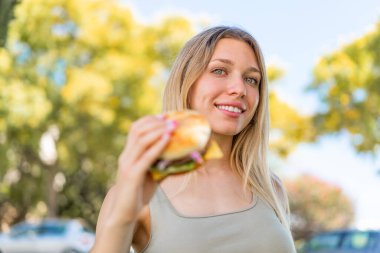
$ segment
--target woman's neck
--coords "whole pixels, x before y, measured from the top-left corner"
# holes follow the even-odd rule
[[[229,161],[230,153],[231,153],[233,136],[222,135],[214,133],[212,133],[211,138],[211,140],[215,140],[218,144],[223,153],[225,159]]]
[[[223,154],[223,157],[219,159],[212,159],[206,162],[200,169],[200,171],[204,171],[208,173],[206,174],[212,173],[215,171],[229,171],[231,170],[230,165],[230,158],[232,143],[232,136],[221,135],[213,133],[212,132],[211,140],[212,140],[216,141]]]

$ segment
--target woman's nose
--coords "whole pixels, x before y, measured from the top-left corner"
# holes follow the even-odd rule
[[[237,76],[233,78],[232,78],[230,83],[229,86],[229,93],[232,94],[236,95],[239,97],[244,97],[246,94],[246,86],[244,80],[241,76]]]

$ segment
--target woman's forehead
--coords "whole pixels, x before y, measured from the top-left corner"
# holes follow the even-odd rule
[[[252,47],[246,42],[242,40],[233,38],[224,38],[219,40],[216,45],[213,53],[210,60],[210,63],[219,61],[231,65],[241,63],[243,62],[247,64],[251,65],[251,67],[258,70],[260,69],[256,55]]]

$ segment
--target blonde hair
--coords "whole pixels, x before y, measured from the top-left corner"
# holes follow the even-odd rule
[[[232,38],[246,42],[253,50],[257,58],[260,70],[262,74],[259,90],[260,98],[259,103],[254,116],[249,124],[238,134],[233,137],[231,156],[231,166],[234,170],[243,180],[245,185],[249,190],[254,191],[260,196],[272,207],[282,224],[289,228],[287,216],[288,204],[286,193],[279,180],[269,169],[267,163],[267,157],[269,133],[269,123],[268,92],[266,71],[262,53],[256,40],[248,33],[241,29],[236,27],[218,26],[206,30],[195,36],[185,44],[174,63],[168,82],[164,91],[163,102],[163,111],[189,109],[188,102],[188,94],[191,87],[206,69],[212,56],[217,43],[221,38]]]

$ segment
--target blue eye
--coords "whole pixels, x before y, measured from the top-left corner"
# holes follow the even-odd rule
[[[257,85],[258,83],[257,79],[256,78],[248,77],[244,79],[246,80],[246,82],[252,85]]]
[[[211,72],[217,75],[222,75],[226,74],[225,70],[221,69],[215,69]]]

